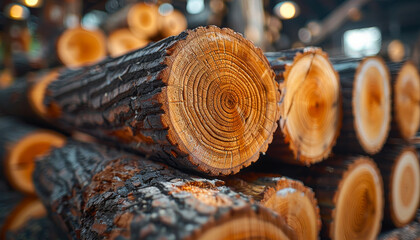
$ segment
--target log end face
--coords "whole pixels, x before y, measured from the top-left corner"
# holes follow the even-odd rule
[[[396,81],[393,87],[394,89],[394,104],[395,118],[401,135],[405,140],[409,140],[410,138],[414,137],[420,126],[420,77],[418,71],[416,67],[412,62],[408,61],[403,66],[400,70],[397,77]]]
[[[117,57],[127,53],[133,50],[141,48],[147,45],[149,41],[145,39],[140,39],[133,35],[129,29],[118,29],[120,30],[113,31],[108,37],[107,43],[107,47],[109,52],[112,57]]]
[[[44,105],[44,99],[46,94],[47,86],[52,82],[57,79],[58,75],[59,75],[58,70],[53,70],[47,73],[39,79],[37,81],[31,88],[29,91],[29,102],[34,110],[38,115],[42,117],[46,117],[49,115],[47,106]]]
[[[20,191],[31,195],[35,194],[35,189],[32,178],[32,174],[34,170],[36,158],[45,154],[53,147],[62,147],[65,143],[65,137],[60,134],[46,130],[37,130],[26,135],[12,146],[6,158],[5,163],[6,175],[9,181],[14,188]]]
[[[414,148],[408,147],[403,149],[397,158],[393,166],[390,179],[390,192],[388,201],[390,201],[389,205],[390,209],[391,219],[395,226],[401,227],[407,224],[413,220],[420,202],[420,170],[419,159]]]
[[[370,154],[374,154],[379,152],[386,140],[390,128],[391,112],[391,100],[390,73],[384,61],[378,57],[369,57],[362,60],[356,71],[353,92],[352,102],[354,119],[354,126],[357,137],[363,149]]]
[[[181,150],[188,154],[187,161],[196,166],[197,170],[204,171],[211,175],[224,175],[238,172],[242,167],[247,166],[258,159],[260,153],[266,151],[276,127],[279,116],[278,104],[280,97],[277,84],[274,80],[274,74],[261,50],[257,48],[250,42],[231,30],[211,26],[206,28],[202,27],[187,32],[186,39],[177,43],[170,52],[170,56],[166,60],[167,68],[162,79],[168,79],[163,107],[167,115],[165,120],[169,128],[169,140],[174,143],[178,143]]]
[[[348,168],[344,173],[334,196],[335,207],[332,218],[332,224],[329,235],[333,239],[340,239],[343,235],[347,239],[376,239],[381,227],[381,223],[383,215],[383,184],[379,170],[372,159],[365,157],[359,157],[352,160]]]
[[[341,97],[339,79],[338,75],[329,61],[327,54],[320,49],[315,48],[311,48],[303,53],[298,53],[295,58],[293,64],[286,67],[284,89],[282,90],[284,103],[281,112],[281,128],[289,147],[293,152],[296,159],[301,163],[308,165],[321,161],[329,155],[335,143],[339,133],[341,125]]]

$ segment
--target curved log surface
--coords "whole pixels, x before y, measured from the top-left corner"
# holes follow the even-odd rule
[[[420,126],[420,77],[417,69],[413,62],[409,61],[404,62],[388,64],[391,74],[393,95],[392,108],[392,118],[390,136],[393,137],[400,137],[407,141],[414,137]]]
[[[273,141],[267,153],[268,157],[294,164],[300,164],[309,165],[319,162],[328,157],[335,143],[340,131],[342,114],[341,111],[341,98],[339,78],[328,59],[327,54],[318,48],[308,47],[310,48],[295,49],[273,53],[265,53],[268,59],[272,68],[276,74],[276,79],[279,83],[282,95],[281,100],[281,105],[280,128],[275,134]]]
[[[385,194],[385,209],[384,224],[393,225],[397,227],[401,227],[411,222],[415,217],[420,201],[420,172],[419,157],[417,152],[414,147],[399,145],[392,145],[388,144],[382,152],[374,157],[381,171],[383,177]]]
[[[66,146],[52,151],[50,155],[39,161],[34,175],[38,193],[55,221],[75,239],[158,239],[162,237],[173,239],[287,239],[294,237],[293,232],[280,217],[264,208],[252,203],[246,198],[221,185],[223,182],[219,180],[209,180],[192,176],[160,164],[119,152],[105,149],[98,145],[70,142]]]
[[[209,26],[186,31],[180,34],[149,45],[144,48],[115,59],[108,59],[96,65],[64,73],[48,86],[46,98],[44,102],[49,110],[49,116],[55,118],[64,128],[83,131],[99,138],[112,141],[116,144],[179,168],[190,169],[212,175],[223,175],[235,173],[257,160],[261,152],[265,152],[276,128],[279,115],[279,103],[280,94],[271,69],[261,50],[232,30]]]
[[[2,171],[1,175],[5,177],[10,185],[14,188],[26,194],[35,194],[35,191],[32,179],[32,175],[35,165],[35,159],[41,155],[47,153],[51,147],[58,147],[63,145],[65,141],[65,137],[55,132],[30,126],[23,123],[16,119],[9,117],[0,117],[0,161],[2,165]]]
[[[287,224],[297,233],[297,239],[304,240],[315,240],[319,238],[319,233],[321,229],[321,221],[316,198],[311,188],[304,186],[302,182],[284,177],[279,177],[279,175],[265,174],[244,173],[226,179],[226,184],[235,191],[239,192],[251,197],[262,205],[275,211],[282,217],[286,219]]]
[[[331,59],[335,69],[339,71],[343,97],[343,123],[342,128],[335,151],[345,153],[376,154],[381,150],[387,139],[390,127],[391,115],[391,91],[389,71],[384,61],[378,57],[367,57],[362,60],[358,59]]]

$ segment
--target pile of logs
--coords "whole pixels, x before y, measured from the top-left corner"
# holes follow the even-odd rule
[[[0,141],[1,179],[7,192],[20,191],[25,195],[21,203],[8,206],[10,210],[3,218],[2,237],[8,239],[164,239],[317,239],[321,237],[334,239],[376,239],[383,227],[402,227],[414,221],[420,200],[420,171],[418,150],[420,143],[415,137],[420,125],[420,78],[416,68],[411,62],[387,63],[377,56],[360,59],[332,59],[319,48],[313,47],[270,53],[264,53],[241,35],[230,30],[210,26],[188,30],[115,58],[109,58],[77,68],[54,69],[16,80],[13,84],[0,90],[0,107]],[[118,19],[128,27],[155,36],[154,28],[145,26],[158,20],[146,9],[154,6],[142,4],[127,7]],[[127,29],[114,22],[109,22],[107,28],[127,33]],[[143,11],[149,14],[135,21],[128,16]],[[92,52],[81,57],[84,61],[98,52]]]

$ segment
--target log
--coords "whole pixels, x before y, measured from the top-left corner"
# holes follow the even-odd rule
[[[226,179],[226,184],[233,190],[244,194],[251,197],[262,205],[273,210],[285,219],[287,224],[297,233],[297,239],[304,240],[317,240],[321,229],[321,223],[318,205],[314,194],[311,188],[304,186],[302,182],[284,177],[279,177],[279,175],[246,173]]]
[[[143,3],[139,3],[128,5],[106,19],[102,27],[105,31],[109,33],[115,30],[122,28],[129,28],[132,33],[136,36],[141,39],[150,39],[157,35],[159,30],[159,16],[158,8],[155,4]]]
[[[35,239],[60,239],[60,235],[56,233],[54,226],[46,217],[47,212],[41,201],[34,197],[27,197],[22,200],[16,205],[8,216],[5,222],[1,228],[1,239]]]
[[[415,217],[420,201],[420,167],[418,154],[413,146],[395,145],[387,144],[382,152],[375,157],[382,175],[384,183],[385,199],[384,224],[389,226],[393,225],[397,227],[403,227],[412,221]]]
[[[118,29],[109,34],[107,41],[107,47],[109,52],[112,57],[115,57],[120,56],[129,52],[133,50],[141,48],[147,45],[149,41],[148,40],[140,39],[134,36],[129,29]]]
[[[414,137],[420,126],[420,77],[417,69],[413,62],[409,61],[396,63],[388,63],[391,75],[391,84],[393,93],[392,110],[392,120],[391,124],[390,137],[395,138],[402,138],[407,141]]]
[[[387,138],[390,127],[391,115],[391,92],[389,71],[384,61],[378,57],[367,57],[362,60],[358,59],[331,59],[334,67],[340,76],[343,98],[342,106],[343,108],[343,123],[341,132],[334,151],[342,153],[376,154],[381,150]]]
[[[65,141],[65,137],[55,132],[48,130],[36,128],[25,124],[15,119],[8,117],[0,117],[0,159],[2,166],[2,170],[1,175],[5,177],[10,185],[14,188],[26,194],[34,195],[35,193],[32,178],[32,173],[35,166],[35,159],[41,155],[47,153],[52,146],[58,147],[63,145]]]
[[[173,239],[230,239],[239,236],[249,239],[293,239],[293,232],[278,215],[223,186],[220,180],[210,180],[189,175],[161,164],[113,150],[106,149],[98,145],[84,143],[70,142],[63,147],[55,150],[38,162],[34,176],[38,193],[53,219],[75,239],[158,239],[162,238]]]
[[[268,59],[272,68],[276,74],[276,80],[280,85],[282,95],[281,100],[280,127],[275,134],[273,141],[267,153],[268,157],[277,160],[285,161],[287,163],[308,165],[319,162],[328,157],[334,145],[339,133],[341,124],[341,109],[340,105],[341,99],[339,80],[337,73],[334,71],[326,53],[317,48],[310,47],[301,49],[293,49],[285,51],[273,53],[265,53]]]
[[[47,121],[46,114],[46,110],[43,102],[47,84],[56,79],[58,75],[58,69],[54,69],[38,73],[34,76],[16,79],[11,86],[0,90],[0,102],[6,103],[8,104],[0,104],[0,114],[13,116],[28,120],[42,123],[42,121]]]
[[[49,117],[65,129],[82,131],[102,139],[108,140],[131,151],[138,152],[179,168],[194,170],[212,175],[223,175],[235,173],[257,160],[261,152],[265,152],[276,128],[279,117],[278,105],[280,94],[271,69],[261,50],[232,30],[209,26],[186,31],[177,36],[168,38],[118,58],[106,60],[96,65],[76,70],[68,70],[47,86],[47,95],[44,100]]]
[[[186,18],[181,12],[177,10],[174,10],[169,13],[160,16],[159,25],[159,31],[161,36],[165,38],[168,37],[180,34],[183,31],[187,29],[187,22]]]
[[[97,62],[105,58],[106,54],[106,44],[105,35],[99,30],[88,30],[81,27],[77,27],[68,29],[61,34],[57,41],[57,54],[61,62],[66,66],[71,68],[75,68],[92,64]]]
[[[0,89],[6,88],[10,86],[13,83],[14,79],[11,70],[6,68],[1,71],[0,72]]]

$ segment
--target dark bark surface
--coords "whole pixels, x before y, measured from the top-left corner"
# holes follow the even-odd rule
[[[121,239],[159,239],[164,237],[168,239],[195,239],[208,229],[236,217],[264,216],[268,224],[276,222],[278,227],[284,226],[284,222],[272,215],[267,210],[249,202],[249,200],[221,185],[224,182],[217,180],[209,180],[188,175],[161,164],[142,159],[133,160],[134,156],[111,150],[107,150],[100,146],[91,144],[71,142],[62,148],[53,150],[50,155],[39,161],[34,175],[37,191],[55,221],[74,239],[113,239],[117,237]]]

